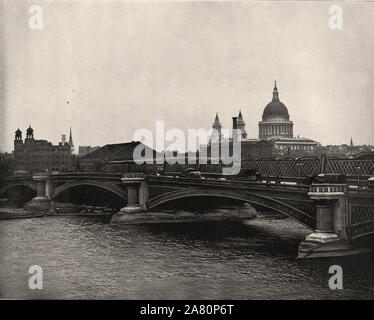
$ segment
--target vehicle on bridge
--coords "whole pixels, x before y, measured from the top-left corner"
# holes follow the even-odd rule
[[[279,157],[281,158],[277,158],[274,160],[281,161],[294,161],[295,159],[296,158],[288,157]]]
[[[320,183],[339,183],[343,184],[346,183],[346,176],[342,174],[331,173],[327,173],[325,174],[319,174],[319,175],[315,177],[315,181],[313,182]]]
[[[255,161],[272,161],[277,159],[274,157],[262,156],[257,158],[256,157]]]
[[[327,174],[321,174],[314,176],[309,176],[301,179],[301,184],[310,185],[313,183],[332,183],[345,184],[346,182],[346,176],[341,174],[329,173],[325,173]]]
[[[261,181],[264,179],[263,178],[259,171],[255,169],[251,168],[241,168],[240,172],[236,175],[226,175],[220,174],[216,177],[219,178],[224,178],[228,180],[243,181]]]
[[[148,173],[152,172],[151,173],[157,174],[155,175],[165,174],[165,170],[163,169],[165,169],[163,165],[157,165],[156,170],[148,170],[151,172],[148,172]]]
[[[202,178],[202,172],[197,170],[193,168],[186,168],[180,175],[180,177],[197,178]]]
[[[241,180],[258,181],[262,181],[263,178],[261,174],[258,170],[251,168],[241,168],[241,169],[238,175],[232,176],[234,180]]]
[[[245,181],[262,181],[263,179],[262,175],[260,173],[257,169],[249,168],[241,168],[240,172],[236,175],[225,175],[221,172],[222,173],[208,173],[204,172],[202,173],[203,177],[204,177],[223,180],[231,180],[240,181],[238,180]]]
[[[295,159],[298,161],[305,160],[320,160],[320,158],[316,156],[302,156]]]
[[[369,179],[368,177],[368,188],[370,189],[374,189],[374,177],[370,177]]]

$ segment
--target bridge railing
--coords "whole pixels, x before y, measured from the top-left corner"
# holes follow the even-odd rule
[[[267,189],[272,188],[278,190],[299,190],[305,192],[309,192],[309,186],[297,184],[292,184],[269,182],[248,181],[240,180],[229,180],[209,179],[205,179],[180,177],[176,177],[154,176],[152,175],[148,177],[148,182],[161,182],[171,184],[188,184],[210,186],[220,186],[233,188],[254,188]]]
[[[360,168],[360,175],[367,176],[374,175],[374,160],[368,160],[348,159],[336,159],[332,160],[328,160],[327,166],[328,172],[334,173],[338,173],[343,174],[349,176],[356,176],[358,173],[358,168]]]
[[[316,175],[319,173],[320,161],[318,160],[262,160],[258,161],[254,161],[242,162],[242,168],[255,169],[258,171],[264,176],[271,176],[294,177],[303,177],[307,176]]]
[[[120,179],[122,175],[121,173],[113,173],[93,172],[68,172],[70,173],[65,173],[51,174],[50,177],[53,180],[62,180],[77,179],[81,178],[82,179],[97,179],[101,180],[105,179],[116,180],[120,180]]]
[[[50,175],[50,173],[48,172],[36,172],[33,174],[33,178],[48,178]]]
[[[245,169],[254,169],[261,173],[265,177],[277,177],[292,178],[314,176],[319,173],[321,165],[321,160],[317,159],[267,159],[261,160],[243,161],[241,165]],[[211,163],[189,164],[155,164],[148,164],[138,165],[132,162],[128,162],[121,164],[116,163],[114,164],[109,163],[105,166],[114,166],[112,169],[119,173],[131,173],[142,172],[146,174],[153,174],[160,171],[167,172],[182,172],[189,168],[191,168],[202,171],[203,173],[222,174],[223,167],[229,167],[230,165],[217,164]],[[343,174],[353,179],[357,176],[359,167],[361,177],[367,177],[374,174],[374,160],[346,159],[327,159],[326,168],[326,173],[336,173]]]

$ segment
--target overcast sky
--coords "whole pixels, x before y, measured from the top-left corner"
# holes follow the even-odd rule
[[[3,38],[1,45],[1,85],[3,89],[1,103],[0,150],[13,151],[14,131],[19,127],[24,133],[29,124],[34,128],[35,138],[49,140],[57,144],[63,133],[68,135],[71,124],[75,145],[98,145],[131,141],[135,130],[143,128],[155,129],[155,120],[164,120],[166,128],[210,128],[217,111],[224,127],[231,128],[231,117],[242,111],[249,137],[258,138],[258,124],[265,106],[272,99],[273,81],[277,80],[280,100],[287,106],[294,125],[294,133],[328,144],[349,143],[351,135],[355,144],[374,144],[374,18],[374,3],[339,3],[343,9],[343,30],[332,30],[328,27],[330,2],[135,2],[113,1],[25,1],[3,0],[2,16]],[[44,30],[30,30],[28,24],[28,9],[33,4],[39,4],[43,8]]]

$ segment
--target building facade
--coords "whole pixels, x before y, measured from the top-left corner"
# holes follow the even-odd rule
[[[31,173],[49,171],[66,171],[70,169],[72,164],[71,154],[72,156],[72,146],[64,140],[64,135],[62,136],[62,140],[58,145],[54,145],[46,140],[40,140],[34,139],[34,132],[30,125],[26,132],[26,137],[23,142],[22,132],[19,128],[15,133],[14,146],[14,171],[25,171]]]
[[[283,155],[302,155],[306,154],[313,153],[317,150],[320,144],[312,139],[297,137],[293,137],[291,138],[279,138],[274,140],[274,148],[276,153]]]

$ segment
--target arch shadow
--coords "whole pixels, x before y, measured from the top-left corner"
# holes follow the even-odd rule
[[[315,216],[311,216],[297,208],[279,200],[253,193],[248,192],[235,192],[227,190],[212,190],[191,189],[181,190],[169,192],[155,197],[147,201],[147,208],[152,209],[162,204],[172,201],[185,198],[194,197],[215,197],[224,198],[243,201],[255,205],[269,209],[282,214],[300,223],[310,229],[314,230],[315,226]]]
[[[14,182],[9,184],[8,184],[0,188],[0,195],[4,194],[7,191],[13,188],[20,187],[22,186],[31,189],[31,190],[37,192],[36,185],[30,182]]]
[[[100,188],[108,191],[115,194],[127,202],[128,198],[127,197],[127,191],[119,187],[112,183],[94,180],[74,180],[65,183],[61,185],[52,191],[50,195],[51,200],[53,200],[57,197],[63,192],[69,189],[79,186],[92,186]]]

